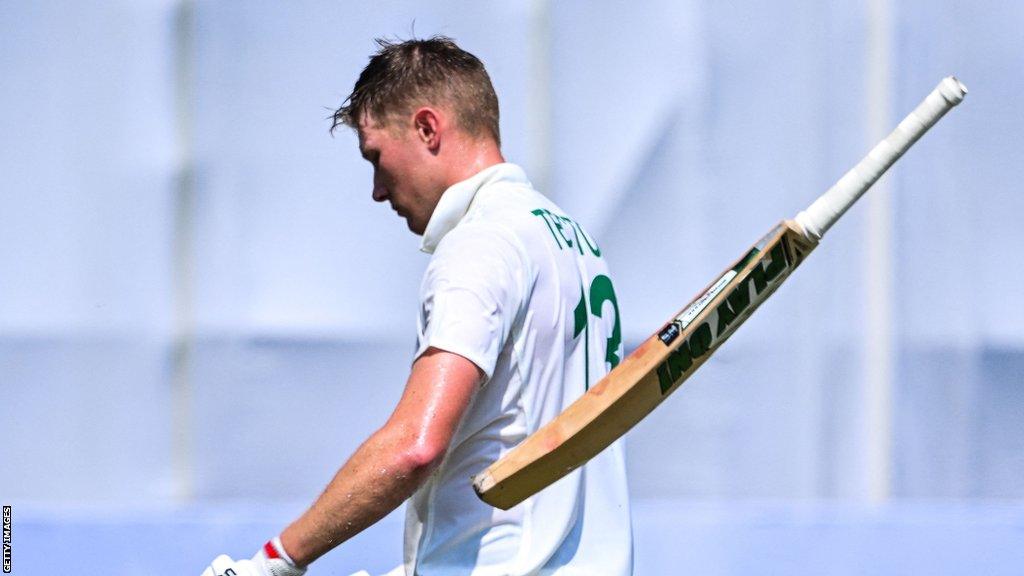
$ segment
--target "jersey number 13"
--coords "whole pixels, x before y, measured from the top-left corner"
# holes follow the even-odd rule
[[[590,344],[589,331],[589,319],[591,315],[601,319],[604,302],[611,302],[614,314],[614,322],[611,334],[606,340],[604,361],[609,365],[609,370],[613,369],[620,363],[619,350],[622,342],[619,310],[617,300],[611,280],[607,275],[597,275],[591,283],[588,291],[581,284],[580,300],[574,310],[574,338],[578,338],[583,332],[585,349],[585,389],[589,389],[589,348]]]

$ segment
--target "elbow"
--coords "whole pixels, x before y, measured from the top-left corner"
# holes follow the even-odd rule
[[[446,454],[447,446],[439,443],[421,442],[416,442],[403,451],[401,466],[409,475],[415,478],[425,479],[441,464]]]

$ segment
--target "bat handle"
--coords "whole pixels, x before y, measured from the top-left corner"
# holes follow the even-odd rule
[[[869,154],[804,211],[800,212],[795,219],[803,229],[804,235],[812,241],[818,241],[827,231],[887,170],[897,160],[929,129],[947,112],[962,101],[968,89],[955,77],[951,76],[942,80],[936,88],[883,140],[872,149]]]

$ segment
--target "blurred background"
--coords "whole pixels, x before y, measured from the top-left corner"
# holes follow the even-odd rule
[[[401,220],[369,198],[371,174],[348,129],[330,137],[328,116],[344,100],[379,37],[449,35],[486,63],[501,100],[504,153],[598,239],[615,274],[628,352],[775,223],[800,211],[854,164],[946,75],[957,74],[971,91],[831,232],[815,255],[692,380],[627,436],[638,574],[1020,574],[1024,562],[1024,267],[1020,95],[1024,90],[1024,4],[1009,1],[893,0],[746,3],[682,1],[602,2],[270,2],[142,0],[101,2],[11,0],[0,3],[0,498],[13,506],[13,573],[48,574],[58,565],[82,574],[198,574],[217,553],[247,556],[309,504],[352,450],[387,417],[404,384],[413,351],[418,282],[428,259]],[[401,561],[401,510],[323,559],[310,574],[386,571]]]

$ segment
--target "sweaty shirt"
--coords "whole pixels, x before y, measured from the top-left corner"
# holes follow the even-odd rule
[[[493,166],[445,190],[426,228],[421,249],[432,255],[421,286],[416,358],[431,347],[462,355],[487,374],[458,428],[442,464],[410,500],[407,509],[405,540],[406,575],[428,576],[625,575],[632,574],[632,536],[623,450],[621,440],[569,475],[508,511],[493,508],[476,498],[470,479],[565,409],[622,359],[623,350],[617,301],[608,268],[594,239],[552,202],[533,189],[520,167],[509,163]]]

